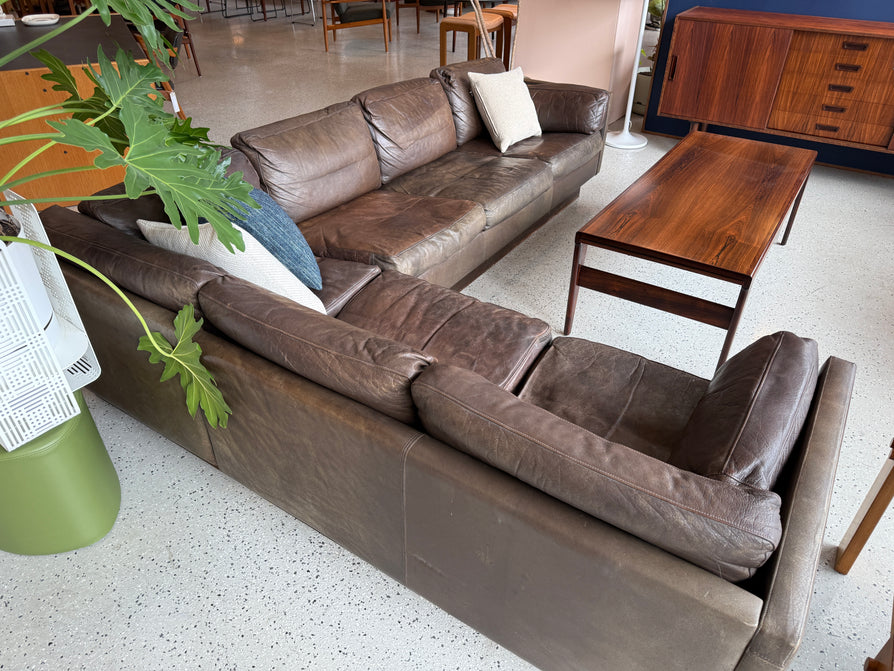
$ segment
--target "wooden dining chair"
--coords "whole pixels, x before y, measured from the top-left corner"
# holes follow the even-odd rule
[[[400,9],[416,9],[417,27],[417,34],[419,31],[419,15],[418,8],[419,0],[395,0],[394,5],[395,23],[399,28],[400,14]]]
[[[324,45],[327,53],[329,48],[329,34],[331,30],[333,42],[336,38],[336,31],[341,29],[371,25],[382,24],[386,53],[388,49],[388,44],[391,38],[390,25],[390,11],[385,0],[372,1],[368,0],[321,0],[322,7],[321,12],[323,25]]]
[[[437,23],[441,16],[446,16],[448,9],[448,2],[445,0],[416,0],[417,33],[419,32],[421,12],[433,13],[435,16],[435,22]]]
[[[181,30],[181,35],[180,46],[176,50],[176,55],[179,56],[179,50],[181,46],[186,52],[187,59],[192,61],[198,76],[202,75],[198,62],[192,35],[189,29],[189,22],[181,17],[174,15],[174,19]]]

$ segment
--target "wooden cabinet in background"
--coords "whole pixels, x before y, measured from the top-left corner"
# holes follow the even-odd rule
[[[105,26],[99,16],[90,16],[43,46],[68,66],[82,96],[89,96],[95,86],[84,73],[82,64],[95,62],[99,45],[113,61],[119,46],[142,59],[142,53],[121,16],[112,15],[110,26]],[[33,57],[25,54],[0,67],[0,120],[6,120],[34,109],[58,103],[66,99],[68,95],[52,90],[53,84],[41,77],[50,71]],[[37,209],[44,209],[54,203],[66,206],[76,203],[84,197],[122,181],[124,177],[124,168],[113,167],[103,170],[96,169],[58,174],[16,186],[14,190],[23,197],[39,199],[60,198],[56,201],[36,204]],[[22,174],[33,174],[92,165],[94,155],[76,147],[54,145],[31,160]],[[0,28],[0,53],[6,54],[28,43],[39,35],[55,30],[58,26],[26,26],[17,21],[15,26]],[[3,145],[0,151],[0,177],[4,176],[30,154],[46,144],[46,139]],[[23,134],[36,134],[52,132],[43,119],[38,119],[0,130],[0,138]]]
[[[887,23],[698,7],[683,12],[676,17],[658,112],[664,116],[684,119],[700,124],[715,124],[894,153],[894,24]]]

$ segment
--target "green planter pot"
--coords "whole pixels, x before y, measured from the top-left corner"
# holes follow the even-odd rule
[[[65,552],[92,544],[105,536],[115,523],[120,505],[120,486],[117,474],[81,394],[77,391],[76,396],[81,411],[79,415],[12,452],[0,449],[0,550],[25,555],[38,555]]]

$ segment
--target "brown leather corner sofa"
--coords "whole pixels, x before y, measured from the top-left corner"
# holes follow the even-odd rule
[[[320,257],[323,315],[205,263],[154,247],[141,238],[134,221],[162,214],[152,198],[82,203],[81,212],[52,207],[41,214],[53,242],[102,270],[126,290],[152,327],[171,338],[174,312],[189,302],[206,321],[197,341],[233,413],[227,428],[215,430],[186,414],[179,384],[157,382],[161,371],[135,350],[140,328],[108,287],[75,266],[65,266],[67,278],[104,371],[93,391],[542,669],[612,669],[758,670],[787,668],[804,630],[854,375],[854,365],[832,356],[820,367],[815,343],[786,332],[765,336],[729,360],[710,381],[585,339],[556,338],[545,322],[446,289],[457,284],[575,193],[598,168],[604,127],[604,93],[579,87],[531,84],[545,134],[497,154],[482,135],[463,72],[486,62],[439,69],[430,80],[404,82],[361,93],[351,102],[236,135],[236,162],[293,216]]]

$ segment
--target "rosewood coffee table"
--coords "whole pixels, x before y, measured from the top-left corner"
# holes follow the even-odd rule
[[[787,212],[791,212],[781,243],[786,243],[816,155],[815,151],[732,137],[693,131],[576,234],[574,255],[564,333],[571,331],[579,287],[592,289],[725,329],[727,333],[718,364],[726,360],[752,281]],[[742,287],[735,306],[731,307],[585,266],[586,251],[590,245],[727,281]]]

